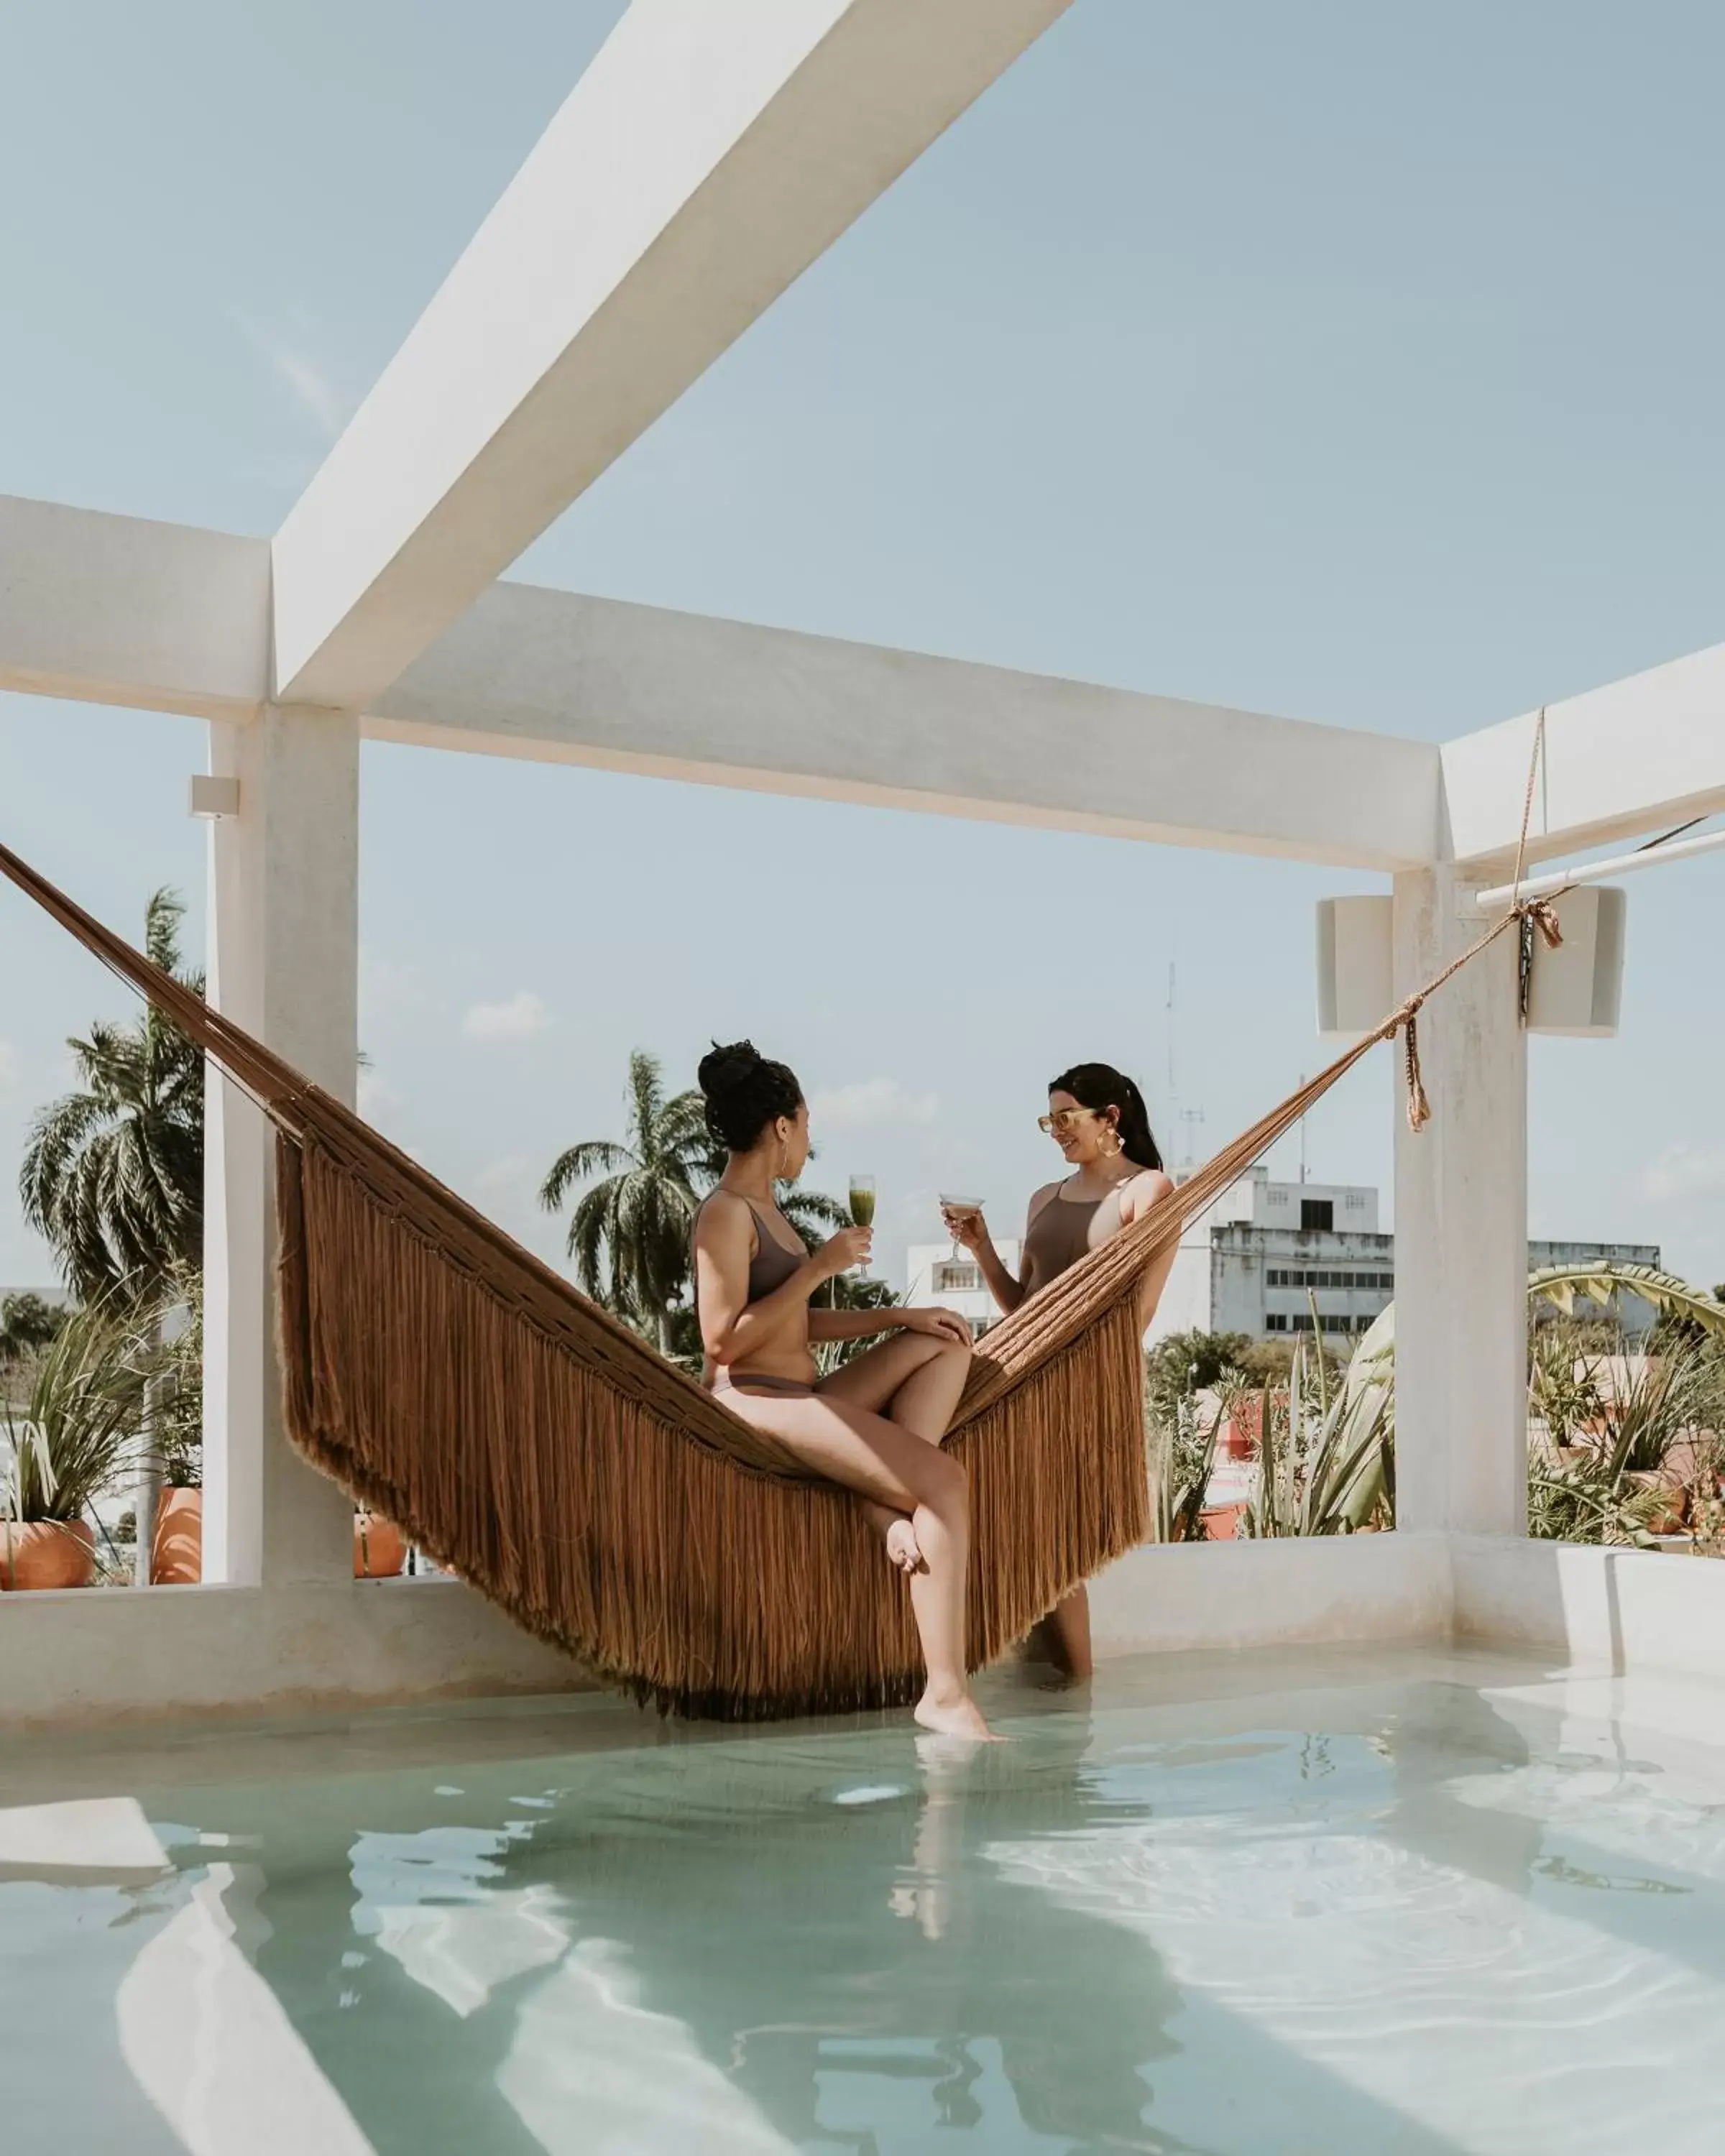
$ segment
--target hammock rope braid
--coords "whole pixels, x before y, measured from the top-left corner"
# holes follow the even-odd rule
[[[813,1476],[788,1447],[742,1419],[322,1089],[147,959],[0,844],[0,871],[192,1040],[260,1109],[276,1129],[279,1313],[285,1430],[302,1455],[530,1630],[660,1709],[724,1720],[902,1706],[922,1690],[922,1661],[906,1590],[850,1494]],[[1427,1119],[1414,1024],[1426,998],[1524,916],[1555,933],[1549,899],[1512,907],[1431,981],[1164,1197],[1145,1218],[1100,1246],[983,1337],[947,1447],[967,1467],[973,1507],[968,1661],[976,1669],[1000,1656],[1072,1589],[1149,1535],[1138,1291],[1147,1266],[1380,1041],[1404,1035],[1412,1127]]]

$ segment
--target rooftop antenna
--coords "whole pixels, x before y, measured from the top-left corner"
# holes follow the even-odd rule
[[[1168,1063],[1168,1096],[1172,1111],[1176,1096],[1175,1044],[1176,963],[1169,961],[1167,1006]]]
[[[1307,1179],[1307,1117],[1303,1113],[1299,1120],[1300,1156],[1299,1182],[1301,1186],[1306,1185]],[[1307,1074],[1302,1073],[1300,1082],[1302,1089],[1307,1082]]]

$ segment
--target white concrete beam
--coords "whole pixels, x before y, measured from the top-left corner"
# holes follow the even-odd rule
[[[1394,869],[1431,860],[1437,852],[1439,755],[1432,745],[506,583],[497,586],[371,708],[362,726],[367,738],[602,767],[760,790],[1364,867]]]
[[[1070,3],[1063,0],[756,0],[743,8],[699,0],[635,0],[377,383],[279,534],[275,547],[277,691],[283,701],[361,709],[396,679]]]
[[[1695,816],[1725,810],[1725,644],[1720,644],[1548,706],[1546,769],[1534,798],[1529,857],[1537,860],[1676,824]],[[1491,864],[1514,856],[1538,716],[1528,714],[1445,743],[1442,754],[1450,843],[1458,861]]]
[[[10,496],[0,496],[0,690],[242,721],[255,716],[267,693],[270,626],[270,542]]]

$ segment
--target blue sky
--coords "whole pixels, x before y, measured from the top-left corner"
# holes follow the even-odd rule
[[[1083,1],[528,554],[516,572],[543,583],[1438,739],[1725,636],[1725,438],[1717,362],[1725,341],[1725,149],[1714,111],[1725,19],[1706,5],[1309,6]],[[649,1046],[682,1083],[709,1035],[746,1032],[794,1063],[824,1112],[818,1177],[877,1174],[883,1248],[929,1232],[941,1183],[979,1187],[1005,1230],[1050,1163],[1033,1124],[1047,1076],[1076,1057],[1106,1056],[1142,1077],[1159,1124],[1217,1144],[1312,1068],[1311,901],[1373,881],[1312,869],[376,747],[363,762],[363,1031],[379,1119],[508,1225],[556,1250],[531,1194],[562,1143],[618,1130],[627,1051]],[[620,9],[614,4],[310,0],[270,12],[184,0],[18,0],[0,16],[0,275],[10,304],[0,355],[0,490],[241,531],[271,531]],[[1531,1213],[1535,1234],[1658,1240],[1680,1270],[1725,1279],[1715,936],[1725,865],[1702,862],[1635,881],[1623,1036],[1614,1043],[1534,1042]],[[0,830],[116,922],[165,881],[202,902],[203,845],[183,798],[204,747],[195,722],[0,696]],[[103,977],[18,901],[0,901],[0,1282],[46,1276],[11,1192],[28,1113],[65,1081],[63,1038],[116,1002]],[[1394,1098],[1388,1061],[1360,1073],[1311,1119],[1312,1172],[1388,1183]],[[1179,980],[1171,1096],[1168,967]]]

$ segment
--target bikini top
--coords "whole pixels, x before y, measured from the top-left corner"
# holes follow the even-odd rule
[[[1092,1224],[1101,1205],[1112,1204],[1118,1214],[1118,1193],[1110,1192],[1096,1200],[1076,1200],[1063,1198],[1064,1183],[1042,1206],[1027,1228],[1024,1247],[1024,1278],[1035,1288],[1043,1288],[1088,1252]]]
[[[768,1228],[768,1213],[751,1199],[744,1199],[755,1219],[757,1246],[749,1263],[747,1301],[750,1306],[764,1299],[792,1276],[804,1261],[806,1255],[800,1246],[795,1253],[787,1248]],[[782,1221],[783,1217],[773,1209],[769,1217]]]

